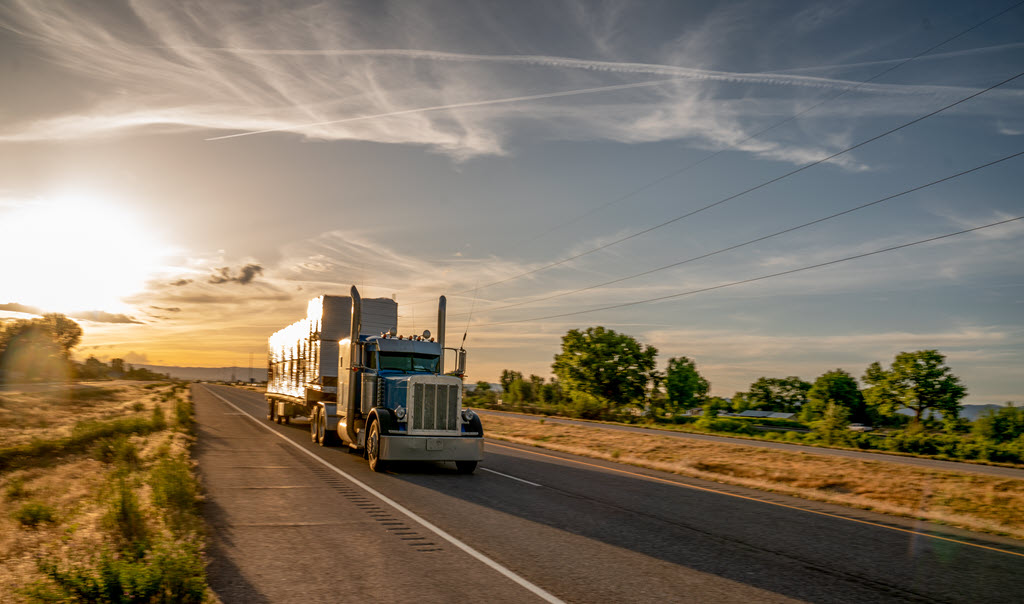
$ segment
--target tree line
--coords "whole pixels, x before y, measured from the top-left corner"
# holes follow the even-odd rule
[[[32,319],[13,319],[0,321],[0,384],[63,381],[74,379],[94,380],[115,379],[150,380],[168,379],[167,375],[157,373],[144,368],[136,368],[119,358],[113,359],[107,364],[92,356],[80,363],[71,358],[72,349],[80,343],[83,331],[77,322],[60,313],[51,313]]]
[[[927,432],[945,434],[956,440],[966,435],[991,443],[1016,443],[1024,456],[1024,410],[1010,405],[990,412],[972,424],[961,417],[966,387],[947,365],[944,355],[934,349],[898,353],[888,366],[873,361],[859,378],[840,368],[827,371],[809,383],[797,376],[761,377],[728,399],[709,395],[711,383],[700,374],[694,360],[685,356],[670,358],[664,370],[656,369],[657,349],[610,329],[598,326],[568,332],[562,337],[561,351],[554,355],[551,380],[506,368],[500,376],[501,393],[492,389],[489,383],[481,381],[466,396],[466,404],[507,408],[598,420],[696,422],[696,427],[720,431],[751,432],[749,422],[717,417],[723,413],[739,413],[749,410],[781,412],[794,415],[794,420],[813,431],[813,437],[827,443],[863,441],[865,448],[879,448],[878,438],[851,433],[848,428],[853,423],[905,432],[918,443],[906,447],[922,446],[918,434]],[[700,418],[680,417],[700,408]]]

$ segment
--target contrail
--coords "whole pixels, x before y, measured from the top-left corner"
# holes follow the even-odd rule
[[[819,88],[844,88],[858,86],[860,91],[883,92],[888,93],[899,92],[916,94],[928,90],[948,90],[948,87],[936,86],[873,85],[865,87],[862,82],[779,73],[751,73],[708,70],[671,65],[630,62],[605,61],[542,55],[493,55],[458,53],[413,49],[267,49],[222,47],[162,46],[157,48],[172,50],[206,51],[242,55],[281,56],[338,56],[398,58],[455,62],[475,62],[512,64],[575,69],[613,73],[661,75],[670,77],[720,81],[735,83],[758,83],[776,85],[791,85]]]
[[[1024,43],[1018,42],[946,52],[914,57],[918,61],[929,61],[991,53],[1024,48]],[[816,65],[775,70],[772,73],[787,74],[808,71],[829,70],[895,64],[905,62],[909,58],[894,58],[890,59],[850,63],[844,63],[828,65]]]
[[[667,79],[573,90],[524,96],[475,101],[427,107],[414,108],[384,113],[353,117],[327,121],[238,133],[203,139],[207,141],[215,141],[246,136],[336,124],[418,113],[528,101],[619,90],[659,85],[679,80],[680,78]]]

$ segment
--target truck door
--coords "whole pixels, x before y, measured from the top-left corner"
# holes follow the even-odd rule
[[[349,393],[348,388],[351,377],[350,360],[351,351],[349,346],[343,344],[339,346],[339,364],[337,374],[337,381],[338,385],[337,390],[337,399],[339,412],[343,412],[346,407],[345,403],[347,403]]]

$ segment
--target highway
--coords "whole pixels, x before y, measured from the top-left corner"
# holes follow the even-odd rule
[[[740,438],[617,424],[612,424],[563,418],[545,417],[546,422],[567,425],[577,425],[592,428],[596,427],[604,429],[722,443],[726,443],[819,455],[828,455],[868,461],[880,461],[954,472],[979,474],[1019,479],[1024,479],[1024,468],[935,459],[895,454],[882,451],[863,451],[839,449],[757,439]],[[485,418],[489,414],[538,421],[542,416],[511,412],[488,410],[479,410],[480,415]]]
[[[452,464],[404,463],[381,475],[371,472],[363,459],[340,448],[321,448],[310,443],[305,423],[279,425],[268,422],[262,394],[228,387],[194,385],[198,434],[195,452],[205,490],[204,514],[211,527],[209,581],[223,602],[455,601],[564,602],[1019,602],[1024,591],[1024,542],[781,496],[488,440],[485,459],[474,475],[459,475]]]

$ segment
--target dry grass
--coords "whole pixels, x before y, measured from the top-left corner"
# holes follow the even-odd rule
[[[924,519],[974,530],[1024,538],[1024,480],[919,468],[891,462],[842,458],[822,454],[783,451],[761,447],[676,438],[654,434],[643,435],[597,427],[544,423],[537,420],[488,415],[485,429],[489,437],[700,478],[897,515]]]
[[[156,404],[165,404],[161,399],[167,388],[156,383],[125,381],[99,381],[68,384],[38,385],[0,389],[0,448],[26,443],[36,439],[50,439],[68,436],[75,423],[88,420],[102,420],[145,415]]]
[[[35,601],[20,590],[42,579],[38,564],[40,557],[66,562],[83,563],[99,550],[115,547],[109,525],[105,520],[119,475],[124,476],[139,498],[148,529],[155,538],[171,544],[182,536],[172,535],[163,519],[163,511],[153,506],[147,476],[158,460],[185,454],[192,437],[183,431],[174,430],[175,404],[189,395],[167,383],[123,382],[98,382],[68,387],[52,387],[0,392],[4,411],[16,411],[0,420],[0,447],[19,445],[34,439],[53,439],[68,435],[74,423],[86,420],[109,420],[135,416],[152,418],[154,406],[162,409],[168,424],[167,430],[123,436],[139,459],[129,467],[112,460],[101,461],[95,447],[82,454],[60,456],[46,466],[8,471],[0,474],[0,603]],[[28,503],[42,503],[54,511],[55,520],[29,528],[15,518],[16,512]]]

